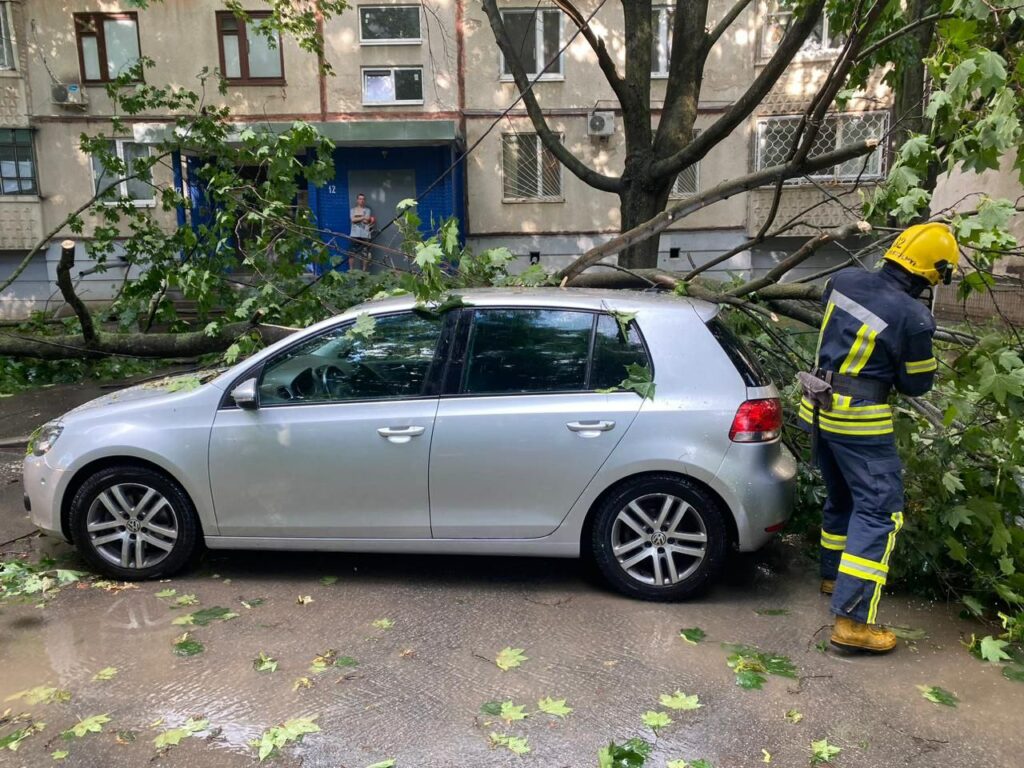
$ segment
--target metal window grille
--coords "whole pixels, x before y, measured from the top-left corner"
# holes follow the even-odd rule
[[[684,198],[696,194],[699,190],[699,161],[681,171],[677,176],[673,184],[670,196],[674,198]],[[693,134],[694,139],[701,133],[701,129],[694,129]]]
[[[502,141],[503,197],[507,200],[558,200],[562,197],[561,165],[555,156],[545,148],[539,136],[533,133],[503,134]]]
[[[13,51],[12,37],[10,21],[8,17],[8,2],[0,2],[0,69],[14,69],[15,65]]]
[[[870,138],[883,139],[888,127],[889,115],[884,112],[850,113],[828,115],[816,137],[810,153],[811,158],[837,149],[845,145]],[[760,170],[785,163],[791,150],[801,120],[799,116],[770,117],[760,121],[758,127],[756,154],[756,168]],[[810,176],[814,180],[836,181],[869,180],[881,178],[885,172],[884,155],[881,146],[866,158],[857,158]],[[801,179],[794,179],[793,183],[800,183]]]

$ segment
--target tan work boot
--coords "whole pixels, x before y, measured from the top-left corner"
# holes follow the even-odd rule
[[[834,591],[835,583],[835,579],[821,579],[820,592],[826,595],[832,595]]]
[[[878,625],[860,623],[846,617],[837,616],[831,637],[831,643],[836,646],[845,650],[855,650],[878,654],[886,653],[894,649],[897,643],[897,638],[892,632]]]

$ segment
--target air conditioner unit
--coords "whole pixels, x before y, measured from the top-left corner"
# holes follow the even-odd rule
[[[87,95],[80,83],[54,83],[51,87],[51,103],[61,106],[85,107],[87,104]]]
[[[588,135],[593,136],[606,137],[615,134],[615,117],[614,112],[608,111],[594,111],[589,114],[588,123]]]

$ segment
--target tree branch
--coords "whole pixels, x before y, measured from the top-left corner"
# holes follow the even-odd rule
[[[70,269],[74,266],[76,242],[69,239],[61,242],[61,255],[56,270],[56,279],[57,285],[65,301],[74,311],[78,319],[82,332],[82,339],[86,346],[92,346],[97,340],[96,331],[91,314],[81,299],[75,291],[70,274]]]
[[[550,129],[534,94],[520,58],[509,37],[495,0],[483,0],[482,5],[488,17],[493,34],[511,70],[514,81],[521,95],[528,115],[538,135],[546,148],[567,168],[585,183],[598,190],[617,194],[622,187],[621,179],[602,174],[589,167],[578,158],[561,142],[560,137]],[[544,71],[552,65],[549,61]]]
[[[789,164],[775,166],[724,182],[711,189],[673,205],[646,222],[586,252],[574,262],[557,274],[559,280],[571,280],[591,265],[606,257],[617,253],[666,229],[675,221],[702,209],[715,202],[721,201],[741,192],[767,185],[781,178],[790,178],[811,173],[872,152],[877,146],[877,140],[871,139],[852,144],[808,160],[802,166],[796,168]]]
[[[738,0],[733,6],[712,30],[707,35],[705,45],[706,53],[710,52],[714,45],[747,7],[751,4],[752,0]]]
[[[856,61],[860,62],[867,58],[889,43],[913,31],[923,25],[949,18],[954,18],[957,14],[946,12],[947,13],[939,12],[923,16],[911,22],[868,46],[858,53]]]

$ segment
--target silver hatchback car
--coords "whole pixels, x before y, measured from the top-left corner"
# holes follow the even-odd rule
[[[797,464],[780,440],[782,417],[778,392],[709,304],[654,293],[550,289],[488,289],[463,292],[463,305],[440,314],[423,310],[409,296],[368,302],[280,341],[211,380],[171,379],[127,389],[91,402],[38,429],[24,463],[26,503],[38,528],[74,543],[91,566],[121,580],[165,577],[184,567],[201,548],[550,556],[591,558],[611,586],[628,595],[649,599],[678,599],[694,594],[717,578],[730,548],[753,551],[778,531],[790,513]],[[656,387],[650,399],[620,388],[628,366],[646,366]]]

